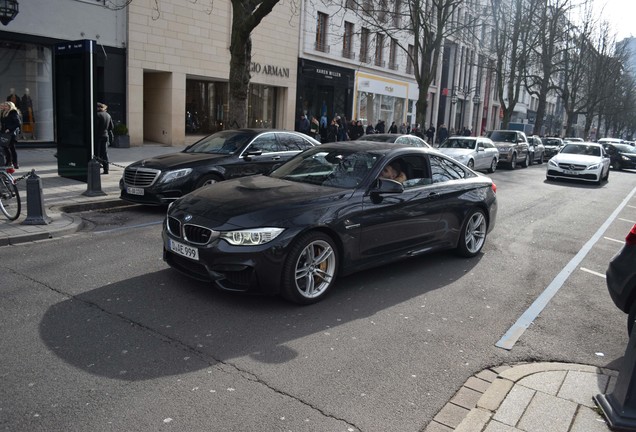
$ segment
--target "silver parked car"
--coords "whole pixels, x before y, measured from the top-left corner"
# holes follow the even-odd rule
[[[560,138],[556,137],[546,137],[542,139],[544,145],[545,157],[548,159],[557,154],[561,149],[564,145],[564,141]]]
[[[495,172],[499,159],[499,151],[494,144],[489,138],[478,137],[453,136],[441,143],[437,151],[447,155],[470,168],[476,170],[486,170],[490,173]]]
[[[430,148],[432,147],[424,140],[414,135],[408,134],[396,134],[386,133],[384,134],[366,134],[361,136],[356,140],[361,141],[384,142],[392,143],[410,145],[408,146]]]
[[[545,155],[545,148],[541,138],[535,135],[527,137],[529,146],[530,158],[530,165],[532,165],[535,161],[539,164],[543,164]]]

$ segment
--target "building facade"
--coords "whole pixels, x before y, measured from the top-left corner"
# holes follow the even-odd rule
[[[55,66],[54,46],[59,43],[87,39],[95,40],[97,49],[94,53],[94,98],[109,102],[111,115],[118,121],[126,122],[125,76],[126,30],[126,10],[111,10],[101,2],[85,0],[32,0],[19,2],[19,12],[13,20],[0,28],[0,94],[3,100],[12,100],[22,113],[23,126],[19,141],[24,145],[54,144],[56,138],[54,106],[56,98],[67,98],[70,102],[87,96],[76,94],[55,94],[54,88]]]

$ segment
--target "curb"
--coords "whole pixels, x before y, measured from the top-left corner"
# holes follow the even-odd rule
[[[75,233],[84,226],[84,222],[79,216],[74,216],[59,212],[54,212],[48,216],[55,220],[62,220],[63,227],[59,228],[55,228],[48,225],[33,225],[29,226],[35,231],[22,234],[16,234],[6,238],[0,238],[0,247],[4,246],[15,245],[31,242],[52,239]],[[61,222],[52,222],[59,224]]]
[[[468,432],[483,431],[502,404],[516,383],[532,375],[544,372],[556,372],[560,371],[592,373],[617,378],[618,371],[586,365],[568,363],[548,362],[540,363],[522,363],[514,365],[504,365],[486,369],[469,378],[465,383],[442,409],[438,413],[424,430],[426,432],[450,431],[461,432]]]
[[[61,212],[62,213],[75,213],[87,211],[109,209],[125,207],[133,207],[140,206],[140,204],[131,203],[118,198],[110,199],[96,201],[89,201],[81,203],[71,204],[65,204],[52,207],[52,210]]]
[[[0,238],[0,247],[58,238],[75,233],[87,225],[80,216],[72,214],[87,211],[113,209],[121,209],[140,205],[127,202],[118,198],[98,201],[89,201],[82,203],[59,205],[55,205],[48,208],[47,215],[51,218],[52,222],[48,224],[24,226],[20,224],[22,230],[29,232],[16,233],[8,237]]]

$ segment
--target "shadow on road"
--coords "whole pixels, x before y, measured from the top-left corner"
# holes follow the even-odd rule
[[[39,335],[52,352],[71,365],[91,374],[122,380],[135,381],[187,373],[246,355],[261,363],[286,363],[300,354],[286,343],[357,320],[371,319],[377,312],[443,287],[456,280],[467,277],[482,258],[461,259],[449,252],[416,258],[339,279],[330,295],[318,304],[302,307],[283,301],[279,298],[256,295],[243,295],[218,291],[207,284],[190,280],[172,269],[155,272],[89,291],[50,307],[42,317]]]

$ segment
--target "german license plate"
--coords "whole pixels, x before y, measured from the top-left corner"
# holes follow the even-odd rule
[[[171,239],[169,239],[170,249],[174,252],[182,256],[189,258],[193,260],[199,260],[198,249],[184,244]]]
[[[131,187],[127,187],[126,189],[128,194],[133,195],[138,195],[143,196],[144,194],[144,190],[143,188]]]
[[[578,172],[576,171],[568,170],[564,170],[564,173],[568,175],[578,175]]]

